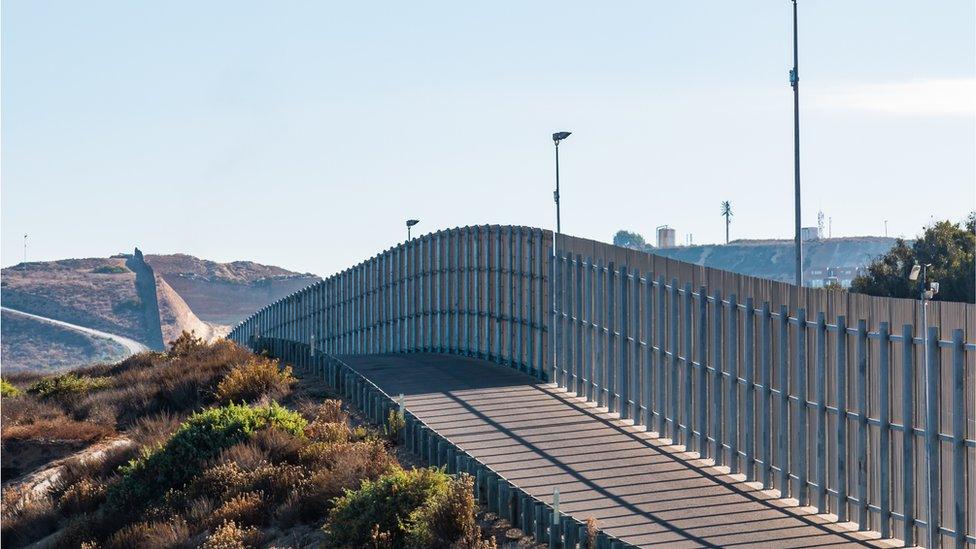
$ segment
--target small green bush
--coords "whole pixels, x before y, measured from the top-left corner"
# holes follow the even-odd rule
[[[296,380],[289,365],[280,369],[278,360],[259,357],[254,357],[241,365],[237,366],[226,375],[218,384],[216,392],[217,398],[221,403],[234,402],[245,402],[252,401],[266,395],[271,398],[279,398],[289,393],[291,386]]]
[[[111,387],[111,379],[107,377],[93,377],[69,373],[63,375],[45,378],[33,383],[28,387],[27,392],[41,398],[56,397],[71,395],[82,395]]]
[[[162,445],[150,450],[145,450],[143,456],[120,468],[123,476],[118,483],[112,486],[108,494],[108,505],[115,513],[137,513],[162,497],[167,490],[181,487],[201,471],[206,462],[217,457],[223,449],[228,448],[246,439],[257,430],[273,427],[301,437],[307,422],[300,415],[275,403],[265,406],[230,405],[206,410],[193,415]]]
[[[407,534],[408,522],[412,514],[432,499],[448,492],[451,477],[439,469],[428,468],[405,470],[397,468],[372,481],[366,479],[358,490],[350,491],[336,499],[334,509],[323,528],[328,546],[364,547],[371,543],[374,529],[384,537],[388,536],[390,545],[396,547],[403,546]]]
[[[20,395],[21,391],[15,386],[9,382],[5,379],[0,379],[0,396],[5,397],[15,397]]]
[[[474,482],[470,475],[463,474],[452,478],[446,490],[431,497],[427,502],[412,513],[407,523],[406,546],[411,547],[451,547],[458,545],[465,547],[477,547],[481,539],[480,529],[474,519],[475,505],[473,490]]]

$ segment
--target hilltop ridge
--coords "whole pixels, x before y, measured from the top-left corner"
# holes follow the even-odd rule
[[[137,248],[133,254],[123,253],[107,258],[90,258],[22,263],[2,270],[2,299],[5,307],[126,337],[160,350],[183,331],[191,331],[207,340],[221,337],[248,314],[279,298],[318,280],[316,276],[248,261],[220,263],[184,254],[144,255]],[[35,323],[21,321],[5,326],[1,352],[5,369],[30,370],[62,369],[84,365],[89,362],[120,358],[120,349],[93,341],[69,330],[38,330]],[[31,349],[31,353],[20,352],[25,348]]]

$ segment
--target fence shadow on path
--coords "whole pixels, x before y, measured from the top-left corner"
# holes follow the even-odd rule
[[[593,515],[608,532],[637,545],[686,543],[692,546],[733,546],[759,543],[783,546],[830,546],[866,544],[860,535],[842,531],[821,517],[804,516],[800,508],[791,507],[744,482],[738,482],[699,461],[685,459],[640,429],[628,425],[567,393],[522,373],[485,361],[464,357],[428,354],[388,354],[342,358],[390,395],[403,394],[408,409],[441,434],[515,484],[538,497],[551,499],[553,488],[559,487],[563,511],[581,520]]]

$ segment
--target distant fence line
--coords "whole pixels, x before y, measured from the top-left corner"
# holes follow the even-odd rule
[[[524,227],[482,226],[441,231],[407,242],[266,307],[237,326],[229,337],[244,345],[267,337],[314,345],[332,355],[424,351],[477,356],[505,364],[564,387],[769,488],[886,536],[935,546],[946,540],[958,547],[974,543],[976,476],[976,347],[969,336],[976,328],[976,307],[964,304],[931,304],[929,333],[923,334],[917,318],[917,302],[803,288],[798,295],[791,285],[721,271],[579,238],[555,235],[548,231]]]

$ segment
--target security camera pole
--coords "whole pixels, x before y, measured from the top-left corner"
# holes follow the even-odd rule
[[[793,6],[793,57],[794,65],[790,73],[790,82],[793,90],[794,100],[794,139],[795,161],[795,281],[798,291],[802,285],[802,259],[801,236],[801,200],[799,122],[798,57],[797,20],[797,0],[792,0]]]
[[[559,143],[570,135],[571,135],[571,132],[562,131],[552,134],[555,147],[556,173],[556,188],[554,192],[554,199],[556,206],[557,224],[556,231],[557,235],[561,233],[560,206],[559,179],[559,158],[558,151]]]
[[[411,235],[411,227],[419,223],[419,220],[414,219],[410,219],[406,221],[406,225],[408,233],[408,241],[412,240]]]

